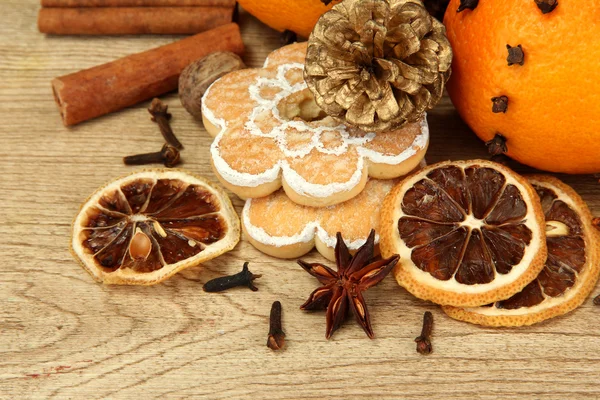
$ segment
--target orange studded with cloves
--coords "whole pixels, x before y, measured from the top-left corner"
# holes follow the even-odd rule
[[[447,86],[448,92],[461,117],[484,142],[489,142],[498,134],[505,138],[506,155],[524,164],[547,171],[571,173],[596,173],[600,171],[600,73],[598,66],[600,29],[600,2],[568,0],[519,0],[483,1],[451,0],[446,12],[444,21],[453,51],[452,74]]]

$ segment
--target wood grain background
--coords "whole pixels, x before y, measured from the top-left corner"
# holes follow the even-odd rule
[[[487,329],[451,320],[435,305],[415,299],[389,279],[367,293],[376,339],[370,341],[352,319],[328,341],[324,338],[325,314],[301,312],[298,307],[319,283],[293,263],[263,256],[243,240],[234,251],[201,267],[190,269],[155,287],[110,287],[95,283],[70,256],[68,246],[71,221],[88,195],[108,180],[134,170],[122,165],[121,156],[159,149],[163,141],[146,110],[148,103],[68,129],[63,127],[51,95],[50,79],[58,76],[173,41],[177,37],[47,37],[36,32],[37,0],[1,0],[0,30],[0,399],[187,398],[229,399],[233,398],[308,399],[381,397],[437,399],[456,398],[600,398],[600,344],[599,313],[590,300],[572,314],[525,329]],[[484,146],[461,121],[447,98],[429,116],[433,137],[427,161],[487,157]],[[175,93],[164,97],[173,114],[173,128],[186,147],[183,155],[186,169],[214,180],[208,161],[209,136],[182,108]],[[244,13],[241,22],[249,66],[260,66],[268,53],[279,45],[279,36]],[[244,260],[250,260],[252,272],[263,274],[256,293],[243,289],[208,295],[200,287],[210,278],[239,271]],[[276,299],[282,301],[287,344],[286,350],[276,354],[265,347],[270,303]],[[416,354],[414,339],[419,333],[424,310],[434,312],[434,353],[426,357]],[[593,176],[564,177],[589,203],[593,211],[600,215],[600,185]],[[323,260],[313,251],[307,260]],[[239,211],[243,202],[234,200]]]

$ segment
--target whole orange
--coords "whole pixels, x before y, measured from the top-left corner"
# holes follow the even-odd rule
[[[544,15],[534,0],[480,0],[476,8],[456,12],[461,0],[451,0],[444,19],[448,35],[454,54],[452,75],[447,87],[453,103],[463,119],[482,140],[487,141],[499,133],[505,137],[509,156],[525,164],[548,171],[571,173],[592,173],[600,171],[600,1],[559,0],[555,9]],[[507,44],[513,47],[521,45],[524,56],[523,65],[517,63],[509,66]],[[492,97],[508,96],[508,105],[505,113],[492,111]]]
[[[322,14],[331,8],[333,4],[326,5],[320,0],[239,0],[240,5],[251,14],[267,25],[279,31],[289,30],[294,32],[303,37],[308,37],[317,21]]]

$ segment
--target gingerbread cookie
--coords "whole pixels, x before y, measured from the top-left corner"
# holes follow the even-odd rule
[[[424,117],[420,122],[409,124],[398,130],[375,134],[348,127],[327,116],[317,105],[303,78],[303,64],[307,48],[306,43],[297,43],[276,50],[267,59],[263,68],[236,71],[226,75],[214,83],[205,94],[202,101],[203,121],[208,132],[215,137],[211,147],[211,161],[216,175],[223,185],[242,198],[257,198],[267,196],[282,187],[289,198],[297,204],[320,207],[341,203],[358,195],[364,188],[369,176],[380,179],[392,179],[405,175],[417,166],[424,156],[429,142],[428,126]]]
[[[314,246],[327,259],[335,261],[334,250],[337,232],[341,232],[347,245],[352,252],[365,243],[371,229],[379,230],[379,215],[380,205],[397,180],[385,180],[369,179],[363,191],[353,199],[334,206],[319,208],[299,205],[291,201],[281,189],[267,197],[247,200],[242,213],[242,226],[248,240],[254,247],[269,255],[280,258],[296,258],[308,253]],[[378,234],[375,243],[379,242]]]

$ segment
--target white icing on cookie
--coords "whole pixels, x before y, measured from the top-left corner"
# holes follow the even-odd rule
[[[316,237],[332,251],[335,247],[337,239],[335,235],[337,231],[341,231],[344,241],[350,250],[356,250],[366,242],[370,229],[379,229],[379,216],[381,204],[386,196],[399,180],[385,180],[369,179],[363,191],[356,197],[346,202],[322,208],[308,207],[295,204],[282,192],[277,192],[263,198],[255,199],[247,199],[242,212],[241,217],[246,234],[255,241],[265,246],[279,248],[313,242]],[[425,168],[427,162],[423,159],[417,169]],[[375,243],[379,243],[379,236],[376,231]],[[337,223],[331,221],[342,221],[341,225]]]
[[[227,122],[224,119],[216,117],[211,109],[205,106],[204,100],[209,94],[211,89],[218,80],[208,88],[203,97],[202,104],[202,112],[204,117],[221,130],[211,145],[211,150],[212,160],[216,168],[224,179],[234,185],[239,186],[256,187],[262,184],[272,182],[279,177],[280,170],[280,165],[278,164],[260,174],[251,174],[235,170],[220,156],[219,145],[227,126]]]
[[[412,146],[408,148],[403,152],[397,155],[388,155],[363,147],[359,147],[358,150],[359,154],[378,164],[383,164],[396,165],[406,160],[417,153],[417,149],[423,149],[428,145],[429,137],[429,127],[426,118],[426,114],[420,122],[421,130],[421,134],[416,137]]]
[[[254,104],[250,113],[236,120],[236,130],[240,126],[252,136],[272,139],[285,157],[281,159],[270,168],[260,173],[252,174],[236,170],[230,166],[221,154],[221,142],[227,133],[232,121],[228,121],[215,115],[215,111],[206,105],[212,89],[220,80],[212,84],[202,98],[202,111],[205,119],[217,127],[219,131],[211,146],[211,155],[214,166],[222,178],[233,186],[253,188],[277,180],[281,174],[290,188],[302,196],[318,198],[328,198],[342,192],[348,192],[360,184],[365,168],[365,158],[371,162],[379,164],[398,165],[426,147],[429,140],[429,131],[425,115],[420,123],[421,131],[407,148],[398,154],[386,154],[364,146],[375,140],[376,133],[366,133],[355,130],[351,131],[343,124],[334,125],[330,117],[326,122],[308,122],[301,119],[289,120],[280,115],[278,105],[283,99],[307,88],[306,83],[302,80],[296,83],[290,82],[287,75],[302,74],[304,66],[300,63],[279,64],[274,73],[258,76],[248,87],[248,91]],[[355,149],[358,154],[355,170],[345,182],[333,182],[325,184],[311,183],[291,167],[289,160],[305,158],[314,150],[322,154],[344,156],[351,148]],[[311,135],[309,142],[293,149],[289,145],[286,134],[294,130],[300,133],[307,133]],[[323,138],[325,134],[337,134],[341,143],[336,147],[326,147]],[[269,88],[278,93],[269,98],[262,96],[261,89]],[[258,120],[269,121],[268,130],[262,130]],[[269,58],[264,65],[269,66]]]
[[[249,214],[252,203],[252,199],[247,199],[242,212],[242,217],[245,228],[248,234],[255,240],[265,245],[279,247],[298,244],[299,243],[307,243],[315,239],[315,235],[330,248],[334,248],[337,240],[335,235],[331,236],[326,231],[320,224],[319,220],[314,221],[307,223],[301,232],[292,236],[273,236],[268,234],[263,228],[256,226],[251,222]],[[366,237],[354,240],[343,239],[346,245],[350,250],[356,250],[366,242]],[[379,234],[375,235],[375,244],[379,243]]]

